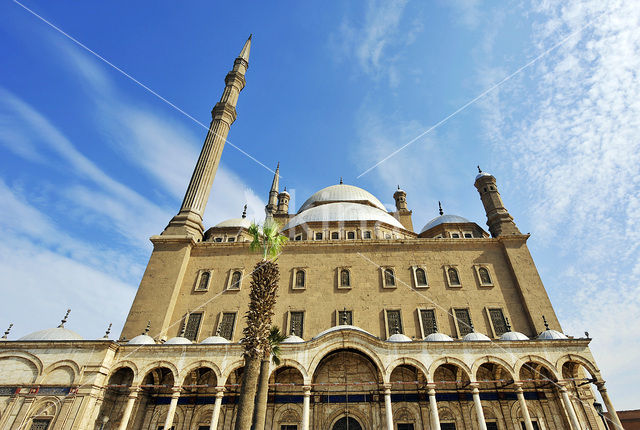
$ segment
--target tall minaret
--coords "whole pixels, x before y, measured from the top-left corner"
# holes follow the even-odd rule
[[[162,235],[186,235],[201,239],[204,229],[202,222],[205,208],[209,197],[212,185],[231,124],[235,121],[237,115],[235,109],[240,91],[245,87],[245,74],[247,70],[251,44],[251,37],[250,35],[241,52],[234,62],[233,68],[227,75],[225,79],[226,86],[219,102],[214,106],[209,130],[193,173],[180,210],[178,214],[172,218]]]
[[[278,162],[269,195],[268,203],[265,208],[266,214],[268,216],[272,215],[276,212],[278,204],[279,186],[279,162]]]
[[[478,173],[474,184],[478,191],[484,206],[487,218],[487,223],[490,233],[494,237],[509,235],[520,235],[521,233],[514,222],[512,217],[504,206],[497,188],[496,179],[493,175],[482,171],[478,165]]]

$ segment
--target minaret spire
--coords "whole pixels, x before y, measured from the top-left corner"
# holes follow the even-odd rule
[[[279,163],[278,161],[271,188],[269,192],[269,196],[268,203],[265,209],[267,216],[273,215],[277,209],[279,189],[279,176],[280,178],[279,169]]]
[[[198,160],[193,173],[179,213],[173,217],[162,235],[187,235],[201,240],[204,229],[202,222],[204,212],[230,127],[236,118],[236,107],[239,94],[246,84],[245,75],[249,65],[248,63],[251,44],[251,35],[244,45],[231,70],[225,78],[225,88],[219,102],[215,105],[212,111],[212,120]]]

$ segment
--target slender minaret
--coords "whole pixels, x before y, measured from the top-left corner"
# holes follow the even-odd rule
[[[521,233],[514,222],[512,217],[504,206],[497,188],[496,179],[493,175],[482,171],[478,165],[478,173],[474,184],[478,191],[484,206],[487,218],[487,223],[489,230],[493,237],[509,235],[520,235]]]
[[[269,194],[268,204],[266,205],[265,210],[267,216],[273,215],[277,210],[279,190],[279,162],[278,162]]]
[[[205,208],[209,197],[212,185],[231,124],[235,121],[237,115],[235,109],[240,91],[245,87],[245,74],[247,70],[251,44],[251,36],[249,36],[240,54],[236,59],[232,69],[227,75],[225,79],[226,86],[220,100],[214,107],[212,111],[212,120],[198,160],[193,173],[180,210],[178,214],[174,216],[162,234],[167,235],[186,235],[201,239],[204,229],[202,222]]]

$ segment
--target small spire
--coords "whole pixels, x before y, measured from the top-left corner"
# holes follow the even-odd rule
[[[434,333],[437,333],[438,331],[437,321],[434,320]]]
[[[477,166],[478,172],[478,173],[482,173],[482,171],[479,165]]]
[[[190,312],[191,311],[187,311],[182,327],[179,333],[179,337],[184,337],[186,329],[187,322],[189,318]]]
[[[106,331],[104,337],[103,335],[103,339],[108,339],[109,337],[110,331],[111,333],[112,323],[110,323]]]
[[[343,184],[343,179],[344,178],[340,177],[340,182],[338,183]]]
[[[247,204],[245,204],[243,210],[242,214],[242,218],[245,219],[247,214]]]
[[[549,325],[544,315],[542,315],[543,320],[546,330],[549,330]]]
[[[512,328],[509,321],[508,317],[505,317],[506,326],[507,330],[507,332],[511,332],[512,330]]]
[[[147,335],[150,330],[150,326],[151,324],[150,320],[149,320],[147,325],[145,329],[142,334],[143,335]]]
[[[296,327],[297,325],[295,321],[293,323],[292,321],[291,331],[291,335],[294,336],[296,335]]]
[[[64,328],[64,325],[67,321],[69,315],[71,311],[71,309],[67,309],[67,311],[64,317],[61,321],[61,324],[57,327],[60,328]]]
[[[397,190],[400,190],[400,187],[398,183],[397,188]]]
[[[7,329],[2,337],[2,339],[7,339],[9,333],[10,333],[12,326],[13,328],[13,323],[10,323]]]
[[[279,163],[278,161],[277,166],[274,175],[273,181],[272,183],[271,192],[275,192],[278,193],[279,189],[279,180],[280,176],[279,171]]]
[[[239,53],[239,58],[240,58],[244,59],[248,64],[251,45],[252,34],[251,34],[245,43],[240,54]]]
[[[439,208],[439,213],[441,217],[444,214],[441,203],[439,200],[438,204]]]

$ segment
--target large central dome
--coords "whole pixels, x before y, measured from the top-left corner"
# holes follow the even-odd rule
[[[349,202],[366,204],[377,208],[386,212],[385,206],[374,196],[365,190],[355,186],[343,184],[338,184],[319,190],[306,200],[298,211],[298,214],[307,209],[327,203],[342,202]]]

